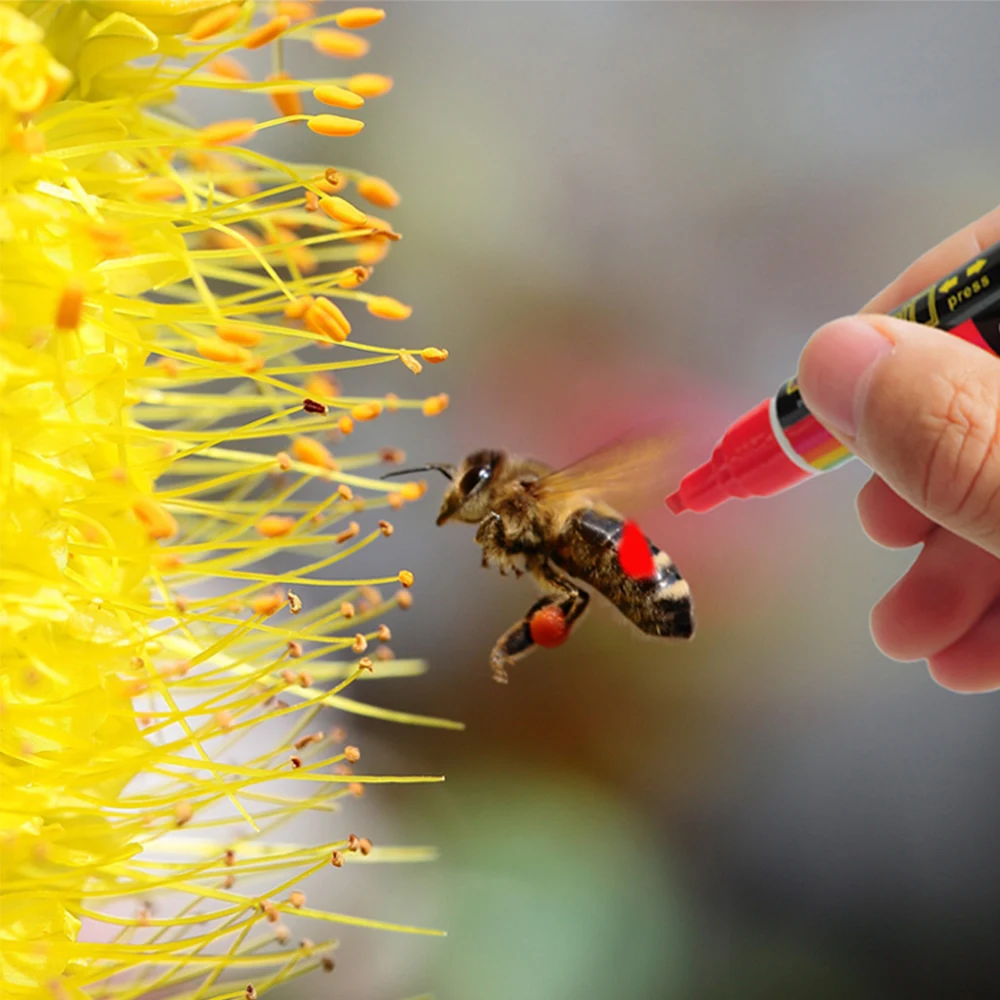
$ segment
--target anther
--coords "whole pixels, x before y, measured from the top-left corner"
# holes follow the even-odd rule
[[[294,748],[300,750],[313,743],[317,743],[322,741],[324,737],[323,731],[318,731],[301,737],[294,743]]]
[[[340,27],[346,29],[364,29],[380,22],[385,18],[385,11],[380,9],[368,7],[347,8],[335,16],[334,21]]]
[[[301,643],[295,640],[290,640],[287,644],[288,651],[291,658],[298,658],[302,656],[303,650]]]
[[[360,751],[357,747],[349,745],[344,748],[344,758],[351,763],[357,763],[360,759]]]
[[[368,176],[358,180],[356,185],[358,193],[368,201],[379,207],[389,209],[397,207],[401,199],[397,191],[384,179],[373,176]]]
[[[305,412],[313,414],[327,414],[327,408],[325,404],[310,398],[303,399],[302,407]]]
[[[335,542],[341,544],[357,536],[360,532],[360,525],[356,522],[351,521],[347,528],[335,535]]]
[[[383,536],[388,537],[392,535],[394,531],[393,525],[389,522],[381,519],[378,523],[379,529]]]
[[[406,320],[412,313],[412,307],[404,304],[389,296],[375,296],[367,301],[366,305],[369,313],[377,317],[389,320]]]
[[[388,626],[384,624],[379,624],[376,635],[378,640],[383,643],[391,640],[391,632]]]
[[[344,861],[343,856],[340,851],[334,850],[331,854],[330,861],[331,865],[336,868],[340,868],[343,867]]]
[[[266,538],[274,538],[286,536],[293,530],[296,524],[295,518],[285,515],[272,515],[261,517],[255,524],[255,530],[262,536]]]
[[[364,128],[364,122],[355,119],[329,114],[319,114],[309,118],[307,124],[310,130],[318,134],[329,137],[347,137],[355,135]]]
[[[419,374],[422,370],[422,364],[408,351],[402,348],[399,352],[399,357],[402,363],[411,371],[415,374]]]
[[[61,294],[57,309],[55,324],[58,330],[74,330],[78,328],[82,318],[84,295],[84,287],[78,278],[72,276],[68,281]]]
[[[250,50],[255,50],[264,46],[279,37],[287,30],[291,23],[291,19],[286,15],[278,15],[249,33],[244,39],[243,48]]]
[[[351,647],[352,651],[356,653],[363,653],[367,650],[368,646],[367,640],[363,634],[357,633]]]
[[[312,39],[314,47],[322,54],[337,58],[356,59],[361,58],[367,54],[370,48],[370,44],[366,39],[346,32],[333,29],[321,29],[313,32]]]
[[[288,599],[289,609],[292,614],[298,614],[302,609],[302,602],[298,595],[290,591],[289,590],[287,595]]]

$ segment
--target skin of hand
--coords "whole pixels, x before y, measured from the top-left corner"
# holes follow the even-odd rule
[[[875,643],[888,657],[901,661],[927,660],[933,679],[951,691],[970,693],[1000,690],[1000,357],[944,332],[879,314],[898,306],[1000,239],[1000,206],[925,254],[865,307],[861,314],[830,322],[813,335],[800,358],[799,383],[804,400],[817,419],[875,472],[860,492],[857,503],[863,529],[874,542],[889,548],[924,546],[913,565],[872,610],[871,627]]]

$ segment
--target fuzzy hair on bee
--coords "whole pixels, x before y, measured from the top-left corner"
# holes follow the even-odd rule
[[[482,550],[482,566],[497,566],[502,575],[532,574],[544,595],[496,642],[489,660],[494,680],[506,684],[510,667],[538,646],[561,645],[589,606],[590,595],[580,582],[603,596],[633,625],[649,636],[671,639],[691,639],[695,626],[690,588],[667,553],[659,549],[616,510],[616,500],[633,501],[644,485],[664,474],[673,443],[664,436],[654,436],[618,442],[558,471],[539,461],[513,456],[502,450],[484,449],[469,454],[458,466],[439,464],[392,472],[392,476],[435,470],[450,480],[435,521],[439,526],[453,520],[478,525],[475,538]],[[637,560],[626,549],[636,544],[642,549]]]

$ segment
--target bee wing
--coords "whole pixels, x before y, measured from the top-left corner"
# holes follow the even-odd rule
[[[677,449],[677,436],[663,433],[622,438],[574,463],[541,478],[533,484],[532,490],[540,500],[558,503],[573,498],[602,501],[625,512],[646,506],[657,492],[661,498],[675,486],[676,472],[672,459]]]

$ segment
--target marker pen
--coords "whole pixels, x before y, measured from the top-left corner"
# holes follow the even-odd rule
[[[676,491],[664,500],[674,514],[688,510],[705,513],[730,498],[764,497],[777,494],[817,474],[839,467],[854,457],[838,440],[828,433],[807,408],[799,392],[796,377],[785,382],[774,397],[761,403],[730,426],[714,449],[710,460],[685,476]],[[1000,356],[1000,243],[995,244],[892,312],[892,316],[941,329]]]

